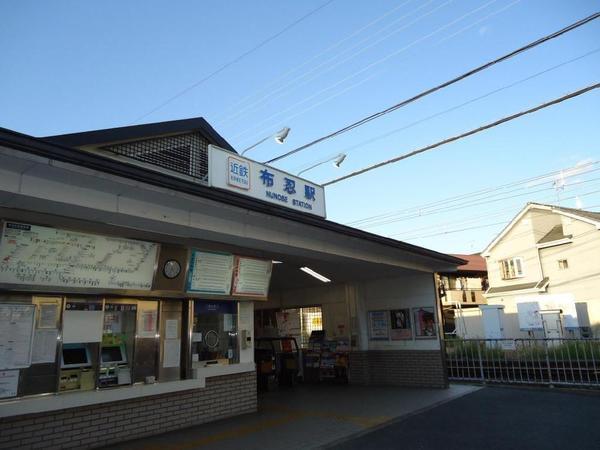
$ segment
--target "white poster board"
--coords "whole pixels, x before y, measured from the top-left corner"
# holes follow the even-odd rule
[[[143,290],[151,290],[158,245],[153,243],[76,232],[15,222],[5,222],[3,228],[0,243],[0,283],[24,285],[88,288]]]
[[[54,329],[36,328],[34,335],[32,357],[31,364],[50,363],[54,363],[56,359],[56,351],[58,336],[58,329]]]
[[[539,312],[540,307],[538,301],[531,301],[527,300],[521,301],[517,299],[516,303],[518,315],[519,327],[523,331],[543,330],[542,318]]]
[[[223,295],[230,295],[234,263],[234,257],[232,254],[219,252],[209,252],[194,250],[191,256],[186,290],[187,292]]]
[[[35,306],[24,304],[0,304],[0,369],[13,369],[26,368],[31,365],[31,358],[35,312]]]
[[[209,186],[223,189],[288,208],[322,217],[326,217],[325,204],[325,192],[323,187],[307,180],[246,158],[209,144]]]
[[[235,257],[235,265],[233,281],[233,294],[241,296],[251,296],[267,298],[272,270],[272,261],[245,257]]]
[[[19,372],[18,370],[11,370],[7,371],[0,371],[0,398],[5,398],[16,397],[18,392]]]
[[[67,301],[65,307],[63,318],[63,343],[67,344],[74,343],[88,343],[101,342],[102,338],[103,324],[102,302],[75,302]]]
[[[561,310],[561,316],[563,327],[567,329],[579,328],[579,324],[574,295],[569,293],[561,294],[540,295],[517,297],[516,302],[520,329],[526,331],[543,330],[543,320],[540,311],[553,310]]]
[[[180,359],[181,339],[165,339],[163,345],[163,368],[180,367]]]

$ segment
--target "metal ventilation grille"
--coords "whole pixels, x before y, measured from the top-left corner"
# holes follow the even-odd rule
[[[107,146],[101,148],[123,156],[196,178],[206,183],[208,179],[208,144],[198,132],[180,135],[149,139],[126,143]]]

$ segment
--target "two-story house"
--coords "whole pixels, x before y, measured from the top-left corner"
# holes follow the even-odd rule
[[[476,308],[487,303],[486,298],[482,295],[488,288],[486,260],[479,254],[452,254],[456,257],[466,261],[466,263],[458,267],[456,271],[437,274],[437,280],[440,300],[443,312],[444,333],[451,334],[459,333],[462,325],[455,320],[460,319],[462,310]]]
[[[505,338],[532,337],[587,337],[600,334],[600,212],[594,212],[536,203],[529,203],[481,253],[486,258],[490,288],[484,294],[489,305],[497,305],[503,310],[501,330]]]

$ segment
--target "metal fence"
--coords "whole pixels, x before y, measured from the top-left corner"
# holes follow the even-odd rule
[[[584,386],[600,388],[600,339],[447,339],[446,344],[446,356],[449,379],[487,382],[492,383],[561,385]]]

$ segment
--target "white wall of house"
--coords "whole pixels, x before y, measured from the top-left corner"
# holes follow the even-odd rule
[[[529,333],[519,330],[516,300],[525,298],[542,302],[554,295],[571,295],[576,303],[583,304],[587,311],[594,334],[600,337],[600,230],[597,224],[541,208],[533,208],[526,212],[490,251],[487,256],[489,278],[491,287],[502,287],[539,281],[546,277],[550,279],[546,292],[510,293],[488,296],[488,304],[505,305],[505,333],[507,337],[527,337]],[[504,258],[522,257],[524,261],[524,277],[503,281],[499,263]],[[537,248],[537,242],[555,226],[561,224],[565,236],[572,235],[571,241],[550,247]],[[477,313],[467,313],[466,322],[477,322]],[[568,268],[560,268],[558,260],[567,260]],[[483,334],[480,327],[472,324],[471,329]],[[536,337],[542,337],[543,333],[535,332]],[[584,327],[588,323],[579,323]]]

